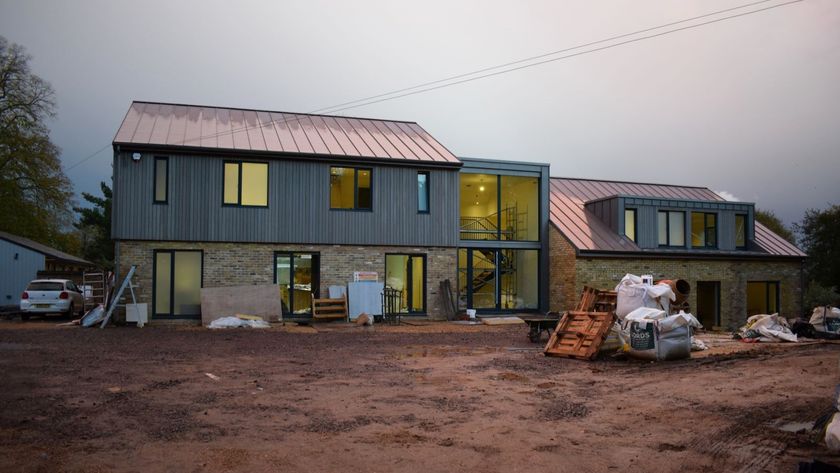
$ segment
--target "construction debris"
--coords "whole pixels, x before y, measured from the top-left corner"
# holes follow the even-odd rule
[[[840,334],[840,309],[829,306],[821,306],[819,307],[815,307],[809,322],[817,332],[821,332],[835,334]]]
[[[547,356],[565,357],[588,360],[595,357],[614,321],[614,312],[589,312],[569,311],[564,314],[550,338],[543,353]]]
[[[481,322],[486,325],[510,325],[521,324],[525,322],[520,318],[515,316],[507,316],[505,317],[485,317],[481,318]]]
[[[215,381],[219,381],[220,379],[220,377],[214,374],[210,373],[205,373],[206,376],[211,379]]]
[[[98,323],[102,321],[105,315],[105,307],[101,304],[90,310],[80,319],[80,323],[82,327],[91,327]]]
[[[791,330],[786,319],[775,313],[773,314],[760,314],[754,315],[748,318],[746,323],[733,337],[742,341],[750,343],[759,342],[798,342],[797,336]]]
[[[362,313],[355,319],[355,323],[358,325],[367,326],[372,326],[374,322],[374,317],[373,317],[366,313]]]
[[[211,322],[208,328],[213,329],[237,328],[241,327],[248,328],[269,328],[271,324],[261,319],[256,320],[248,319],[243,319],[235,316],[233,317],[221,317]]]

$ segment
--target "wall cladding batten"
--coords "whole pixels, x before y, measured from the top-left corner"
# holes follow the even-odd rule
[[[144,153],[140,161],[132,161],[130,153],[116,153],[114,165],[114,199],[112,237],[123,240],[159,240],[236,242],[335,244],[451,246],[457,245],[458,231],[458,194],[458,169],[416,168],[401,166],[375,166],[373,174],[373,212],[335,211],[329,209],[329,162],[280,159],[269,159],[269,203],[268,208],[222,207],[223,157],[198,155],[168,154],[169,158],[169,204],[153,205],[153,157],[160,154]],[[430,214],[417,214],[417,176],[418,169],[430,171]]]

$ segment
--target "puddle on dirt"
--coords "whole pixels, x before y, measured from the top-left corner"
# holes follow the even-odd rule
[[[777,424],[776,428],[783,431],[788,432],[794,433],[802,431],[807,431],[812,429],[815,424],[812,422],[789,422],[787,423]]]

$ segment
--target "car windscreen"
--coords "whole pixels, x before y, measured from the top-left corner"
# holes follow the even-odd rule
[[[64,291],[64,284],[60,282],[32,282],[27,286],[27,291]]]

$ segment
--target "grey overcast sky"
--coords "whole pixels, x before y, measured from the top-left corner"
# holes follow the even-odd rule
[[[787,6],[489,78],[342,112],[349,115],[417,121],[457,155],[550,163],[552,175],[706,186],[776,212],[788,223],[800,220],[805,208],[821,208],[840,201],[840,0],[807,0]],[[425,0],[421,2],[369,1],[78,1],[0,0],[0,34],[28,48],[35,72],[52,83],[57,95],[58,117],[52,125],[52,138],[62,149],[66,167],[110,143],[132,99],[303,112],[752,2],[715,0],[493,1]],[[110,149],[68,171],[77,191],[98,192],[98,181],[110,179]],[[776,0],[743,11],[785,2]]]

